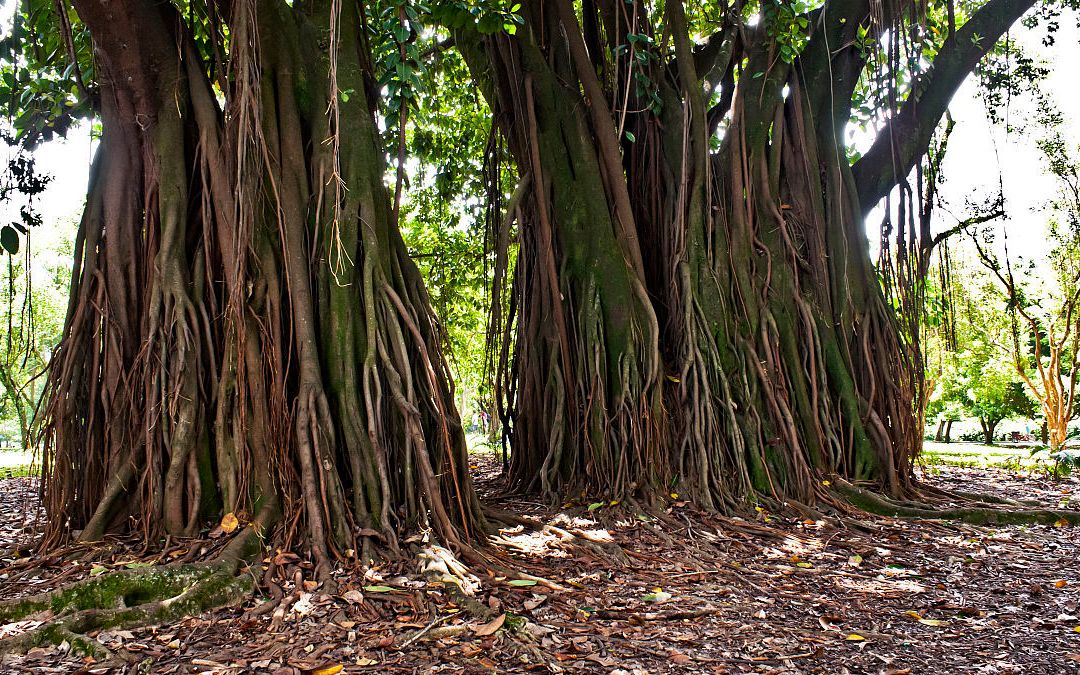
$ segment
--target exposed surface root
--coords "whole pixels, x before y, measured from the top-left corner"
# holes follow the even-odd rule
[[[121,570],[92,577],[46,592],[0,603],[0,625],[24,621],[30,626],[28,630],[0,640],[0,654],[24,653],[35,647],[66,642],[74,650],[101,659],[114,658],[113,654],[89,635],[93,632],[108,629],[126,629],[164,623],[237,603],[252,592],[254,582],[250,575],[239,573],[242,562],[251,555],[253,547],[259,540],[257,529],[250,527],[236,537],[213,561]]]
[[[1033,524],[1052,525],[1064,522],[1074,526],[1080,524],[1080,512],[1068,510],[997,508],[985,506],[967,506],[939,508],[929,504],[921,505],[915,502],[902,503],[851,484],[835,477],[833,482],[838,493],[854,506],[870,513],[887,516],[958,521],[975,525],[1016,525]],[[1003,502],[1002,506],[1009,506],[1010,502]]]

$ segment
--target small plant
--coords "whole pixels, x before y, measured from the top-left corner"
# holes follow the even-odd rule
[[[1051,453],[1050,457],[1055,461],[1052,470],[1052,474],[1054,478],[1060,478],[1069,476],[1073,470],[1080,467],[1080,449],[1064,448],[1056,452]]]

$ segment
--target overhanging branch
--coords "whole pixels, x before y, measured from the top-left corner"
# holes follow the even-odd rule
[[[913,166],[918,157],[925,151],[936,127],[956,91],[983,56],[993,47],[1008,28],[1034,4],[1034,0],[989,0],[952,36],[946,39],[930,70],[915,85],[915,89],[898,112],[878,135],[870,150],[854,164],[853,171],[863,212],[867,213]]]

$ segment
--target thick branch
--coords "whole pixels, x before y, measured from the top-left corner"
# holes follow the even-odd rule
[[[867,213],[913,167],[916,160],[927,148],[937,125],[956,91],[982,57],[991,50],[1003,33],[1034,4],[1034,0],[989,0],[951,37],[946,40],[931,68],[917,83],[908,99],[877,137],[871,149],[852,166],[863,213]]]

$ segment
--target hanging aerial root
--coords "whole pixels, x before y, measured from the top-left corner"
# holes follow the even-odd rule
[[[251,575],[240,573],[242,565],[260,550],[262,527],[250,526],[229,543],[215,559],[204,562],[122,570],[82,580],[51,591],[0,603],[0,625],[22,621],[41,622],[25,632],[0,640],[0,654],[23,653],[35,647],[66,642],[74,649],[99,659],[114,657],[104,646],[89,636],[91,632],[109,629],[129,629],[164,623],[237,603],[251,594],[254,583]]]
[[[835,476],[831,481],[837,493],[854,506],[867,512],[884,516],[957,521],[975,525],[1018,525],[1031,524],[1054,525],[1059,524],[1080,525],[1080,511],[1037,509],[1014,509],[983,506],[937,507],[929,503],[923,504],[908,501],[902,503],[851,484]]]

